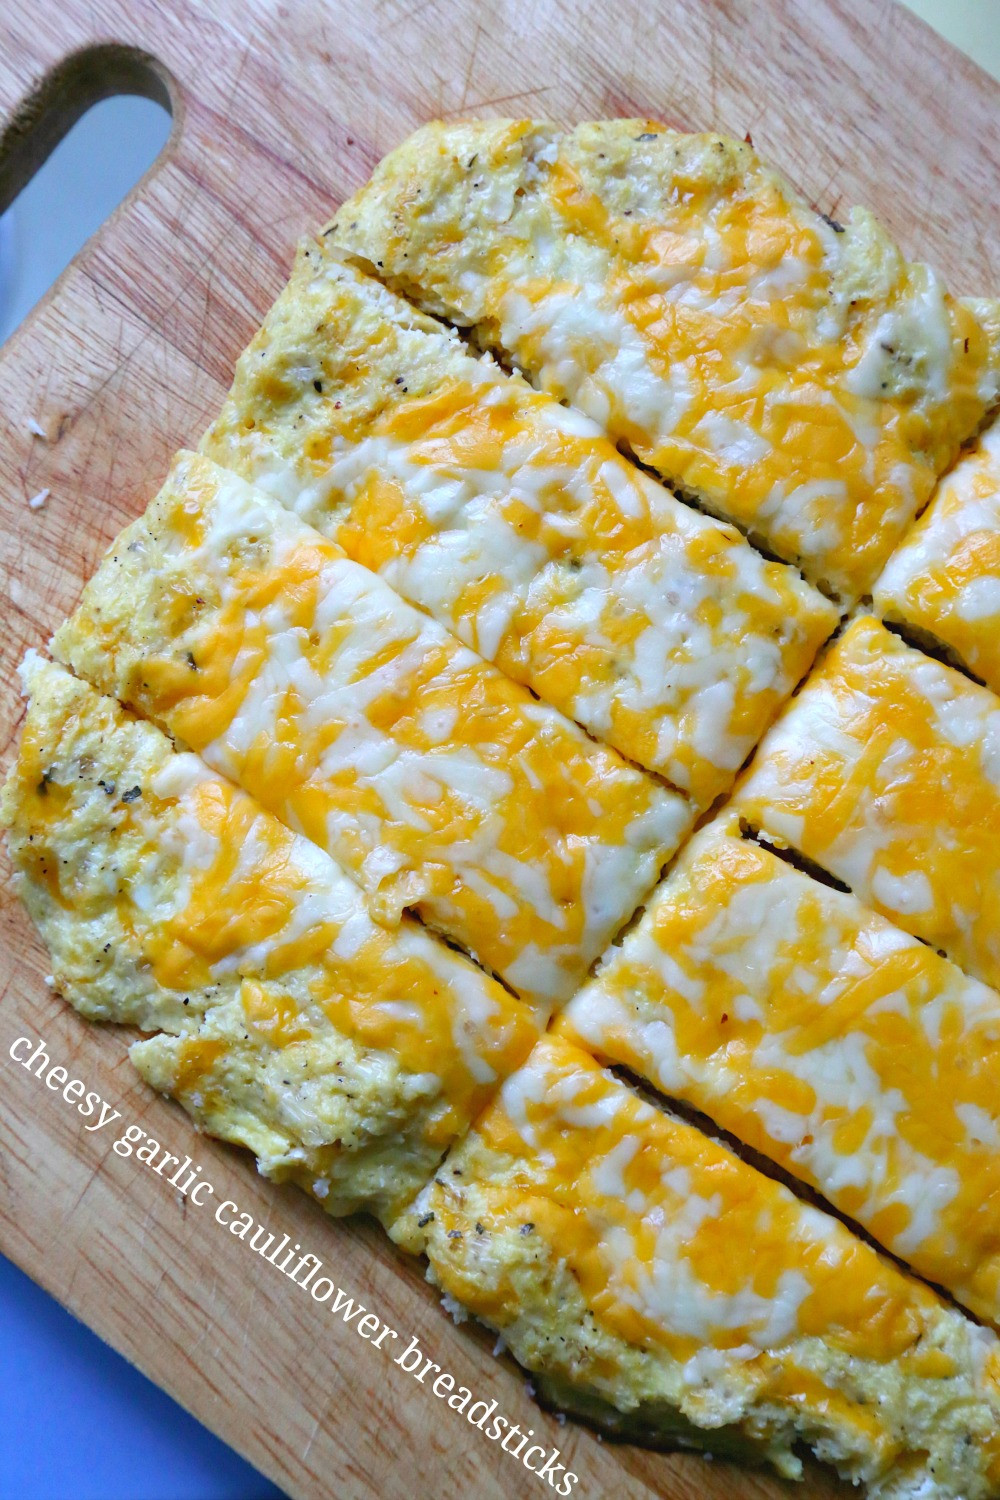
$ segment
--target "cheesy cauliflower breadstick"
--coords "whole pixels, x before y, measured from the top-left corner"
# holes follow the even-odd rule
[[[369,183],[339,211],[329,236],[423,306],[474,328],[483,344],[504,350],[543,390],[578,407],[667,479],[846,601],[867,593],[895,543],[999,394],[1000,304],[956,301],[931,269],[908,263],[872,216],[858,208],[840,225],[815,212],[745,144],[710,135],[682,135],[654,121],[619,120],[580,125],[570,131],[525,120],[436,123],[422,128],[380,164]]]
[[[879,1500],[988,1500],[1000,1487],[1000,1347],[996,1338],[876,1254],[833,1219],[805,1204],[695,1129],[641,1100],[572,1044],[545,1036],[390,1233],[407,1248],[427,1253],[431,1281],[496,1331],[550,1399],[625,1434],[658,1435],[718,1453],[760,1454],[790,1477],[802,1472],[794,1447],[801,1442]]]
[[[736,804],[748,823],[776,842],[788,845],[847,884],[862,900],[993,987],[1000,987],[1000,699],[954,670],[909,647],[871,617],[860,617],[851,625],[763,741],[748,775],[735,793]]]
[[[376,918],[392,924],[410,906],[542,1008],[568,997],[597,955],[650,888],[692,820],[688,804],[514,684],[296,517],[203,457],[182,454],[148,513],[119,537],[85,592],[79,610],[55,635],[54,652],[83,676],[158,724],[331,854],[364,890]]]
[[[161,1033],[133,1046],[132,1059],[153,1085],[174,1095],[207,1131],[253,1150],[265,1176],[298,1181],[333,1214],[364,1208],[389,1217],[409,1200],[492,1095],[499,1081],[525,1057],[538,1031],[530,1010],[482,972],[406,917],[393,932],[373,923],[354,884],[315,846],[289,830],[191,754],[176,753],[165,736],[59,668],[34,657],[24,672],[31,700],[18,759],[3,791],[2,810],[17,886],[51,954],[55,987],[88,1019],[129,1023]]]
[[[231,396],[201,444],[203,451],[288,506],[516,680],[632,760],[659,773],[704,807],[726,788],[836,623],[836,611],[790,568],[761,559],[735,531],[692,511],[624,458],[591,421],[500,370],[490,357],[474,358],[456,336],[322,248],[308,241],[300,251],[291,280],[238,364]]]
[[[1000,693],[1000,424],[998,420],[984,433],[977,444],[942,481],[930,505],[890,559],[874,590],[875,606],[883,619],[908,628],[917,638],[945,650],[995,691]]]
[[[637,924],[560,1016],[559,1030],[605,1060],[626,1066],[672,1097],[689,1103],[741,1141],[806,1181],[892,1252],[995,1326],[1000,1318],[1000,996],[847,895],[811,878],[741,835],[731,814],[704,829],[687,847]]]

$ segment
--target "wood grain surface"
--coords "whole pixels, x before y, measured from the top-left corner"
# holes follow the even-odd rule
[[[433,116],[531,114],[567,122],[609,115],[653,115],[681,127],[745,134],[828,213],[856,200],[875,207],[910,254],[936,262],[959,293],[1000,292],[996,205],[1000,177],[1000,88],[892,1],[626,0],[576,4],[529,0],[316,0],[286,5],[260,0],[57,0],[36,0],[0,14],[0,207],[11,198],[71,122],[95,99],[124,88],[169,100],[175,127],[161,158],[0,353],[0,566],[4,596],[0,665],[0,741],[7,766],[22,716],[14,670],[26,647],[41,644],[71,607],[109,540],[157,490],[175,447],[195,441],[220,401],[236,357],[282,284],[297,237],[326,218],[408,131]],[[295,1497],[505,1497],[548,1493],[543,1484],[417,1383],[150,1171],[111,1151],[112,1131],[135,1121],[179,1157],[190,1153],[222,1196],[325,1259],[331,1277],[484,1399],[564,1453],[580,1495],[765,1500],[793,1491],[767,1475],[608,1443],[539,1411],[510,1359],[492,1357],[492,1340],[445,1319],[417,1266],[401,1262],[372,1224],[328,1221],[305,1196],[261,1181],[248,1158],[198,1136],[180,1110],[156,1097],[131,1073],[122,1033],[85,1026],[45,988],[46,956],[10,890],[6,860],[0,874],[0,1249]],[[117,1125],[92,1134],[69,1104],[8,1058],[9,1044],[19,1035],[44,1038],[49,1055],[123,1112]],[[815,1468],[800,1495],[849,1494]],[[37,513],[26,501],[44,487],[52,497]]]

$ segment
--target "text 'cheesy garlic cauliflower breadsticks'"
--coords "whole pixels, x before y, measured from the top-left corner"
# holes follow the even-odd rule
[[[526,1056],[538,1030],[531,1011],[471,963],[405,917],[392,932],[373,922],[356,887],[320,849],[288,829],[190,753],[176,753],[166,736],[58,667],[33,657],[24,671],[30,702],[20,752],[3,793],[2,813],[19,891],[51,952],[55,987],[88,1019],[129,1023],[160,1033],[131,1047],[132,1060],[150,1083],[176,1097],[205,1130],[253,1151],[265,1176],[298,1182],[334,1214],[365,1208],[387,1218],[402,1209],[493,1094],[499,1081]]]
[[[303,244],[290,281],[238,363],[233,390],[202,444],[203,451],[291,508],[498,667],[629,758],[661,774],[703,807],[723,792],[836,623],[837,612],[791,568],[762,559],[733,529],[699,515],[622,457],[593,422],[502,371],[487,355],[476,360],[454,334],[314,242]]]
[[[393,923],[410,906],[543,1009],[570,996],[592,962],[650,888],[692,821],[687,803],[513,683],[295,516],[202,456],[180,455],[159,497],[113,545],[70,621],[55,634],[54,652],[83,676],[149,718],[330,853],[361,886],[377,919]]]
[[[496,1331],[551,1399],[624,1433],[664,1437],[721,1454],[767,1457],[786,1476],[802,1472],[794,1447],[802,1442],[878,1500],[988,1500],[1000,1487],[1000,1343],[849,1233],[839,1222],[802,1202],[694,1128],[644,1102],[571,1043],[545,1036],[390,1232],[404,1246],[427,1253],[430,1280]]]
[[[788,845],[847,884],[859,898],[993,987],[1000,988],[1000,698],[958,672],[906,645],[869,615],[853,622],[762,742],[751,768],[734,793],[735,804],[750,825],[775,842]]]
[[[748,145],[712,135],[682,135],[654,121],[620,120],[583,124],[564,132],[544,122],[491,120],[428,124],[387,157],[336,217],[329,236],[422,306],[473,328],[484,345],[502,349],[543,389],[581,409],[664,477],[846,601],[867,593],[898,538],[929,497],[934,483],[1000,396],[1000,303],[955,300],[930,268],[908,263],[870,213],[855,208],[841,225],[812,210]]]
[[[1000,1317],[1000,995],[865,907],[853,896],[827,887],[741,835],[731,812],[697,834],[649,902],[641,919],[561,1014],[559,1031],[611,1063],[624,1065],[672,1097],[687,1102],[741,1141],[804,1180],[888,1249],[995,1326]]]

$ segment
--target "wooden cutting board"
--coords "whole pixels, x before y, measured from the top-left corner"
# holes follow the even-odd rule
[[[41,644],[71,607],[109,540],[156,492],[174,448],[195,441],[220,402],[236,357],[281,286],[298,235],[321,222],[411,128],[434,116],[533,114],[565,122],[610,115],[656,116],[680,127],[745,134],[829,214],[857,200],[875,207],[911,254],[936,262],[960,293],[1000,292],[1000,88],[891,0],[797,4],[792,0],[621,0],[577,4],[527,0],[346,0],[280,4],[259,0],[37,0],[3,9],[0,46],[0,208],[74,118],[102,95],[127,89],[170,99],[175,129],[159,161],[0,353],[0,555],[4,618],[0,642],[0,743],[9,762],[21,716],[14,669],[26,647]],[[112,1132],[134,1121],[176,1155],[194,1157],[218,1194],[323,1258],[333,1279],[486,1401],[561,1450],[582,1495],[762,1500],[788,1492],[777,1480],[701,1460],[600,1443],[587,1431],[538,1411],[518,1370],[482,1335],[452,1326],[421,1277],[368,1222],[331,1223],[303,1195],[262,1182],[248,1158],[195,1135],[182,1111],[152,1095],[132,1074],[121,1032],[86,1027],[45,988],[46,956],[14,898],[5,861],[0,872],[0,1249],[294,1497],[509,1497],[550,1491],[436,1397],[146,1168],[111,1151]],[[43,1038],[50,1057],[120,1110],[122,1121],[94,1134],[69,1104],[8,1058],[16,1037]],[[805,1494],[815,1497],[849,1493],[812,1469]],[[40,512],[26,502],[45,487],[52,495]]]

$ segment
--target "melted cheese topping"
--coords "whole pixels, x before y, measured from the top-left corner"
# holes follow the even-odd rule
[[[707,1349],[728,1351],[744,1361],[769,1353],[782,1365],[782,1350],[799,1338],[822,1338],[860,1359],[886,1363],[915,1354],[923,1318],[936,1303],[933,1294],[908,1279],[827,1216],[801,1202],[696,1130],[643,1102],[569,1042],[551,1035],[540,1041],[521,1070],[511,1075],[475,1129],[471,1147],[460,1148],[462,1162],[492,1166],[487,1180],[478,1179],[477,1220],[488,1235],[513,1222],[529,1222],[553,1255],[566,1262],[593,1316],[630,1345],[659,1346],[684,1364]],[[487,1302],[464,1246],[457,1246],[455,1261],[432,1250],[432,1268],[446,1290],[495,1327],[509,1321],[519,1298],[517,1282],[493,1287]],[[429,1188],[423,1203],[433,1204],[435,1245],[467,1232],[460,1183],[454,1192]],[[794,1368],[783,1368],[788,1394],[794,1387]]]
[[[32,704],[4,811],[16,866],[43,901],[37,917],[56,952],[82,930],[121,977],[122,1013],[105,1012],[105,1019],[140,1019],[145,1029],[160,1025],[190,1033],[171,1044],[175,1066],[168,1086],[200,1119],[213,1109],[215,1133],[252,1098],[256,1115],[279,1119],[298,1144],[323,1147],[310,1165],[328,1167],[342,1153],[325,1116],[364,1115],[368,1133],[352,1144],[353,1153],[408,1132],[413,1160],[398,1163],[387,1196],[398,1209],[400,1191],[413,1193],[443,1151],[490,1099],[499,1081],[523,1060],[538,1032],[530,1011],[485,974],[406,918],[391,932],[372,921],[355,886],[319,848],[291,831],[190,753],[177,754],[153,726],[130,723],[119,709],[59,669],[36,661],[27,670]],[[213,1080],[241,1055],[253,1074],[239,1093],[208,1099]],[[363,1096],[363,1079],[370,1073],[388,1074],[392,1103],[383,1121]],[[140,1018],[130,1013],[129,972],[136,966],[154,994]],[[352,1106],[351,1075],[361,1076],[360,1102]]]
[[[883,618],[918,629],[956,653],[961,662],[996,691],[1000,691],[1000,423],[995,423],[982,437],[974,450],[943,480],[932,503],[895,552],[875,588],[875,605]]]
[[[487,665],[317,533],[207,460],[183,457],[147,518],[121,537],[54,647],[63,658],[166,729],[335,857],[366,891],[377,917],[392,923],[411,905],[523,993],[546,1004],[566,997],[654,880],[691,820],[689,807]]]
[[[569,1041],[549,1033],[390,1231],[398,1242],[428,1254],[431,1280],[496,1330],[523,1364],[597,1420],[607,1405],[630,1416],[629,1431],[676,1433],[675,1413],[704,1432],[703,1445],[720,1453],[753,1443],[790,1477],[802,1474],[792,1446],[803,1439],[845,1476],[876,1494],[988,1500],[1000,1476],[1000,1346],[993,1334],[973,1324],[827,1217],[689,1126],[644,1102]],[[699,1436],[681,1423],[688,1444]]]
[[[985,1318],[1000,1323],[1000,996],[845,895],[809,879],[766,850],[733,835],[727,822],[707,828],[690,846],[623,945],[563,1012],[559,1030],[711,1116],[721,1127],[814,1186],[891,1250]]]
[[[182,990],[238,972],[245,1023],[254,1036],[272,1046],[284,1046],[302,1036],[303,1019],[288,989],[289,976],[308,969],[312,1001],[338,1029],[373,1048],[392,1052],[408,1072],[432,1074],[457,1107],[448,1125],[452,1130],[484,1096],[482,1090],[506,1073],[531,1032],[527,1012],[497,984],[406,918],[393,932],[372,922],[354,886],[323,852],[255,805],[252,799],[220,778],[211,777],[196,756],[181,754],[170,760],[142,797],[136,817],[148,842],[147,883],[161,860],[179,859],[180,871],[172,911],[158,910],[156,925],[144,933],[144,951],[160,984]]]
[[[856,209],[841,227],[812,211],[744,145],[711,136],[681,136],[654,122],[616,121],[580,126],[568,133],[525,121],[426,126],[382,163],[370,184],[342,209],[330,232],[346,250],[362,255],[424,304],[476,325],[484,340],[500,346],[546,391],[579,407],[665,477],[848,600],[865,592],[942,472],[997,395],[996,350],[974,309],[951,298],[933,271],[907,263],[868,213]]]
[[[452,334],[414,327],[412,309],[368,279],[306,245],[288,287],[242,358],[231,396],[202,449],[292,509],[502,670],[631,759],[659,773],[704,806],[725,789],[836,623],[836,612],[790,569],[762,560],[736,533],[694,513],[618,454],[593,423],[464,351]]]
[[[865,901],[993,987],[1000,985],[1000,700],[954,671],[906,646],[869,616],[857,619],[764,740],[744,784],[736,792],[737,805],[751,824],[782,840],[847,883]]]

